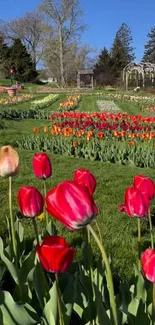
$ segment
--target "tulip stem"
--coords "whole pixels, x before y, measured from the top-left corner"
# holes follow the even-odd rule
[[[139,261],[138,259],[138,265],[140,271],[141,269],[141,227],[140,218],[137,218],[138,222],[138,257]]]
[[[153,283],[153,294],[152,307],[152,325],[155,325],[155,283]]]
[[[36,218],[31,219],[33,220],[33,224],[36,236],[37,244],[40,245],[39,236],[38,230],[37,223],[35,219]]]
[[[151,244],[151,248],[154,249],[154,245],[153,234],[153,229],[152,225],[151,212],[149,207],[148,211],[148,215],[150,230]]]
[[[16,263],[17,263],[17,251],[16,240],[15,235],[14,220],[12,209],[12,178],[10,175],[9,180],[9,205],[10,215],[10,219],[11,235],[13,250],[13,252]]]
[[[108,258],[105,250],[98,237],[93,229],[90,225],[87,225],[87,230],[88,228],[94,238],[101,252],[103,260],[105,264],[106,270],[106,276],[109,293],[110,302],[112,313],[113,319],[113,323],[114,325],[118,325],[117,314],[115,298],[114,293],[114,288],[112,276],[111,270]]]
[[[87,227],[87,243],[88,251],[89,267],[89,272],[92,286],[93,296],[93,302],[95,299],[95,294],[93,280],[93,274],[92,259],[92,255],[91,242],[90,231]]]
[[[57,291],[58,305],[59,322],[60,325],[64,325],[63,318],[62,307],[61,296],[60,292],[59,283],[58,275],[59,274],[55,273],[56,287]]]
[[[46,195],[47,195],[47,189],[46,189],[46,179],[43,180],[43,183],[44,183],[44,200],[46,198]],[[48,214],[46,210],[46,206],[45,206],[45,220],[46,220],[46,227],[48,226]],[[47,202],[45,201],[45,202]],[[45,204],[46,204],[46,203]]]

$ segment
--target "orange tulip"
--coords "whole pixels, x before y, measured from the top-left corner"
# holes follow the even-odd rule
[[[130,146],[134,146],[135,145],[134,141],[130,141],[129,144]]]
[[[19,168],[19,158],[18,154],[12,147],[8,145],[9,146],[4,146],[0,148],[0,176],[5,177],[14,176],[18,174]]]
[[[78,146],[78,142],[76,141],[74,141],[73,144],[74,147],[77,147]]]
[[[48,127],[46,125],[44,128],[44,132],[47,133],[48,131]]]
[[[33,130],[34,133],[38,132],[37,131],[37,127],[34,127]]]

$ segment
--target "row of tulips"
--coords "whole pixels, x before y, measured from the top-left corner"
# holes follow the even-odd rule
[[[44,129],[45,134],[42,136],[39,132],[39,128],[34,128],[35,135],[29,136],[24,137],[22,140],[17,142],[17,146],[24,149],[36,151],[37,150],[47,151],[56,154],[69,156],[93,160],[98,160],[104,162],[118,163],[125,165],[134,165],[138,167],[146,167],[155,168],[155,146],[153,140],[142,141],[138,141],[135,139],[128,139],[131,141],[122,141],[110,140],[108,139],[103,141],[103,137],[99,138],[91,138],[89,133],[87,138],[80,136],[81,137],[73,136],[64,136],[60,135],[54,136],[52,135],[48,136],[48,128]]]
[[[137,217],[138,223],[139,270],[135,270],[135,281],[131,286],[120,283],[119,289],[114,289],[111,267],[104,247],[96,217],[99,212],[93,197],[96,186],[96,179],[90,171],[83,169],[76,170],[71,181],[64,181],[48,192],[44,197],[35,187],[23,186],[18,191],[18,204],[23,217],[32,219],[36,236],[32,249],[28,254],[24,248],[23,227],[18,219],[14,224],[14,217],[12,211],[12,188],[11,183],[12,179],[19,171],[19,158],[17,153],[11,146],[5,146],[0,149],[0,176],[9,178],[9,197],[10,219],[8,223],[11,234],[7,241],[8,245],[5,249],[2,239],[0,239],[0,255],[1,259],[0,272],[2,285],[0,293],[0,325],[21,325],[21,319],[23,325],[67,325],[72,324],[93,325],[124,325],[131,324],[152,325],[155,321],[155,259],[154,242],[150,209],[150,201],[155,197],[155,183],[149,178],[139,175],[134,178],[133,186],[127,189],[125,195],[125,203],[119,207],[120,211],[124,212],[131,217]],[[86,246],[82,266],[74,264],[75,249],[69,246],[63,237],[52,235],[51,230],[56,229],[56,219],[73,232],[82,230],[86,237]],[[52,177],[52,166],[49,158],[46,153],[34,154],[32,165],[35,176],[43,181],[45,188],[47,179]],[[141,254],[140,219],[149,215],[151,242],[151,247]],[[100,250],[104,264],[93,270],[91,242],[93,236]],[[38,234],[37,217],[44,210],[46,217],[46,232]],[[90,224],[95,219],[99,237]],[[8,271],[12,278],[10,287],[8,283]],[[10,292],[3,290],[7,282]],[[86,268],[86,259],[90,261]],[[53,221],[48,221],[50,215]],[[150,281],[148,284],[145,278]]]
[[[42,99],[34,100],[36,101],[31,102],[31,107],[33,110],[45,108],[49,106],[57,100],[59,96],[58,94],[51,94],[47,96]]]
[[[113,99],[125,101],[140,103],[145,102],[153,102],[155,101],[155,97],[153,96],[138,96],[126,94],[122,92],[121,94],[121,92],[115,93],[109,92],[111,93],[105,92],[99,92],[95,94],[98,98],[102,98]]]
[[[75,95],[73,96],[68,96],[67,99],[60,103],[59,106],[60,110],[61,110],[69,111],[77,109],[79,101],[80,101],[80,96]]]
[[[95,129],[99,131],[116,131],[114,130],[121,131],[138,132],[145,131],[143,132],[152,131],[155,129],[155,119],[154,117],[134,115],[129,115],[125,113],[108,113],[102,112],[104,113],[95,112],[91,113],[69,112],[65,112],[61,113],[53,113],[49,116],[53,126],[57,126],[62,128],[65,127],[69,127],[74,129],[93,130]]]
[[[78,138],[84,137],[83,138],[88,140],[89,142],[91,139],[95,139],[112,140],[115,138],[119,140],[129,140],[133,139],[145,141],[148,140],[154,140],[155,138],[155,131],[144,132],[144,130],[140,132],[124,131],[119,131],[111,129],[105,129],[103,133],[103,131],[97,131],[97,129],[91,130],[93,129],[85,128],[86,129],[80,128],[78,129],[70,127],[64,127],[55,125],[51,128],[50,129],[47,125],[42,129],[43,128],[39,128],[33,127],[33,132],[37,134],[40,133],[45,133],[54,136],[59,136],[70,137],[74,136]]]
[[[149,104],[147,105],[143,105],[142,107],[142,111],[150,113],[155,113],[155,104]]]
[[[22,94],[24,95],[16,96],[12,97],[7,99],[8,98],[0,98],[0,106],[4,106],[2,105],[6,106],[20,103],[21,102],[29,101],[30,100],[34,98],[34,95],[28,94]]]
[[[11,120],[16,119],[40,119],[38,120],[44,119],[48,120],[49,118],[49,113],[51,113],[47,110],[37,109],[39,110],[33,109],[26,109],[28,110],[16,109],[12,108],[10,109],[2,108],[0,111],[0,120],[3,119]]]

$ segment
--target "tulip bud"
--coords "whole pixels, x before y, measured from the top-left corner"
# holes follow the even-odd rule
[[[149,281],[154,282],[155,282],[155,251],[153,249],[149,248],[150,249],[146,249],[141,258],[142,266],[143,273],[144,275]]]
[[[24,186],[22,187],[21,187],[18,193],[18,203],[21,213],[23,216],[33,218],[40,215],[43,211],[44,205],[44,201],[43,197],[39,191],[36,188],[28,186]]]
[[[155,195],[155,185],[153,181],[149,178],[142,175],[138,175],[134,177],[134,182],[133,184],[134,188],[147,195],[149,200],[153,199]]]
[[[120,211],[128,214],[128,216],[135,217],[133,216],[139,217],[143,217],[147,215],[148,214],[149,202],[148,197],[137,190],[131,187],[128,187],[125,193],[125,203],[120,205],[119,208]]]
[[[37,245],[36,247],[36,251],[38,255],[40,261],[44,269],[49,272],[60,273],[64,272],[68,269],[72,262],[75,254],[75,249],[70,247],[64,239],[63,237],[55,236],[47,236],[43,241],[41,245]]]
[[[72,181],[64,181],[56,187],[50,191],[48,193],[46,197],[46,208],[49,214],[58,220],[62,223],[68,228],[72,230],[78,230],[84,227],[91,222],[91,220],[95,218],[98,213],[98,210],[95,204],[92,196],[86,188]]]
[[[89,170],[84,169],[80,168],[82,169],[77,169],[74,174],[74,181],[78,183],[78,184],[82,184],[86,186],[91,194],[93,194],[95,190],[96,186],[96,180],[94,176]]]
[[[35,154],[32,161],[34,173],[37,178],[45,179],[49,178],[52,174],[52,168],[50,160],[47,154],[45,153],[37,153],[39,154]]]
[[[12,147],[8,145],[9,146],[4,146],[0,148],[0,176],[5,177],[14,176],[18,174],[19,168],[19,158],[18,154]]]

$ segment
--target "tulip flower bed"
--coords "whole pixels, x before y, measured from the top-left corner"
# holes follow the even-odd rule
[[[59,109],[62,111],[69,111],[74,110],[78,108],[78,104],[80,100],[80,96],[68,96],[66,100],[59,104]]]
[[[88,139],[82,138],[82,134],[78,138],[72,135],[70,136],[66,135],[64,136],[61,135],[55,136],[48,135],[48,127],[44,127],[44,131],[45,135],[40,135],[40,129],[36,127],[34,130],[35,135],[24,137],[22,141],[17,141],[17,146],[24,149],[29,150],[39,150],[48,151],[54,154],[60,154],[64,156],[71,156],[80,158],[89,159],[94,161],[96,160],[104,162],[119,163],[123,165],[134,165],[138,167],[146,167],[155,168],[155,146],[153,142],[143,142],[132,141],[126,142],[128,141],[104,140],[103,142],[103,136],[101,132],[99,135],[100,139]],[[65,131],[67,135],[68,131]]]
[[[155,321],[155,302],[154,298],[155,292],[155,255],[150,204],[155,196],[155,185],[152,179],[141,175],[135,176],[131,187],[127,188],[125,194],[125,202],[118,207],[119,211],[125,213],[128,217],[137,219],[138,234],[137,241],[137,264],[135,268],[135,276],[130,284],[125,284],[121,281],[114,283],[112,265],[109,261],[105,248],[98,223],[98,216],[99,210],[94,199],[94,193],[98,185],[95,177],[89,170],[80,168],[75,171],[71,180],[63,180],[47,192],[46,188],[48,181],[51,187],[52,165],[47,153],[38,153],[33,156],[32,167],[35,177],[43,183],[44,195],[35,187],[25,185],[18,189],[17,200],[21,218],[15,217],[13,213],[12,198],[17,195],[13,190],[14,178],[20,171],[19,167],[20,163],[18,154],[11,146],[2,146],[0,150],[0,175],[8,185],[8,204],[10,213],[7,220],[9,234],[5,244],[0,237],[0,255],[1,259],[0,268],[1,289],[0,294],[0,325],[21,325],[21,319],[23,325],[86,325],[90,324],[99,325],[137,325],[152,325]],[[77,232],[81,235],[83,243],[82,248],[82,263],[76,263],[76,248],[69,245],[64,237],[59,235],[57,227],[60,222],[68,232]],[[149,248],[143,248],[141,241],[141,226],[144,219],[148,220],[150,237]],[[23,223],[23,218],[34,227],[34,239],[31,245],[26,245]],[[101,260],[95,269],[93,264],[92,241],[97,246],[101,256]],[[39,233],[38,224],[42,217],[44,226]]]
[[[34,98],[34,95],[26,94],[18,96],[16,96],[12,97],[8,99],[4,98],[0,98],[0,106],[10,106],[19,104],[19,103],[28,101]]]
[[[11,120],[12,119],[31,119],[48,120],[51,113],[51,111],[45,110],[38,110],[30,109],[24,110],[16,109],[1,109],[0,112],[0,120],[3,119]]]
[[[142,133],[154,131],[155,127],[155,117],[142,116],[136,115],[130,115],[121,112],[116,114],[112,113],[102,112],[104,113],[96,112],[91,113],[71,112],[63,112],[61,113],[52,113],[50,116],[51,123],[53,128],[58,128],[58,134],[62,132],[59,131],[63,131],[63,128],[70,128],[70,133],[77,132],[81,130],[83,134],[87,135],[87,132],[92,131],[98,131],[105,132],[104,136],[109,137],[109,133],[114,136],[122,137],[124,138],[127,134],[127,137],[132,138],[141,137],[140,133]],[[119,132],[117,136],[115,133],[115,131]],[[147,135],[146,138],[150,138]]]
[[[97,101],[97,105],[99,109],[99,110],[103,112],[116,113],[120,111],[119,107],[112,101],[103,100],[99,100]]]
[[[115,113],[93,113],[89,114],[83,113],[74,113],[67,112],[63,113],[53,113],[50,117],[52,124],[52,128],[46,127],[42,129],[34,127],[33,131],[36,135],[29,136],[18,142],[18,146],[25,149],[34,150],[48,150],[56,154],[62,154],[94,160],[99,160],[104,162],[109,161],[113,163],[118,162],[122,164],[134,164],[139,167],[155,167],[155,118],[138,116],[133,116],[123,113],[113,114]]]
[[[31,101],[31,108],[35,110],[38,109],[40,109],[45,108],[49,106],[56,101],[59,97],[59,95],[57,94],[51,94],[47,96],[42,99],[33,101],[32,103]]]
[[[144,106],[143,104],[142,111],[150,113],[155,113],[155,104],[148,104],[150,105],[146,105]]]
[[[0,93],[7,93],[7,87],[4,87],[0,86]]]
[[[98,92],[100,93],[95,93],[96,96],[100,99],[100,98],[104,98],[112,100],[117,99],[115,100],[119,100],[133,102],[139,103],[144,102],[155,102],[155,97],[153,96],[139,96],[129,95],[122,93],[116,93]]]

